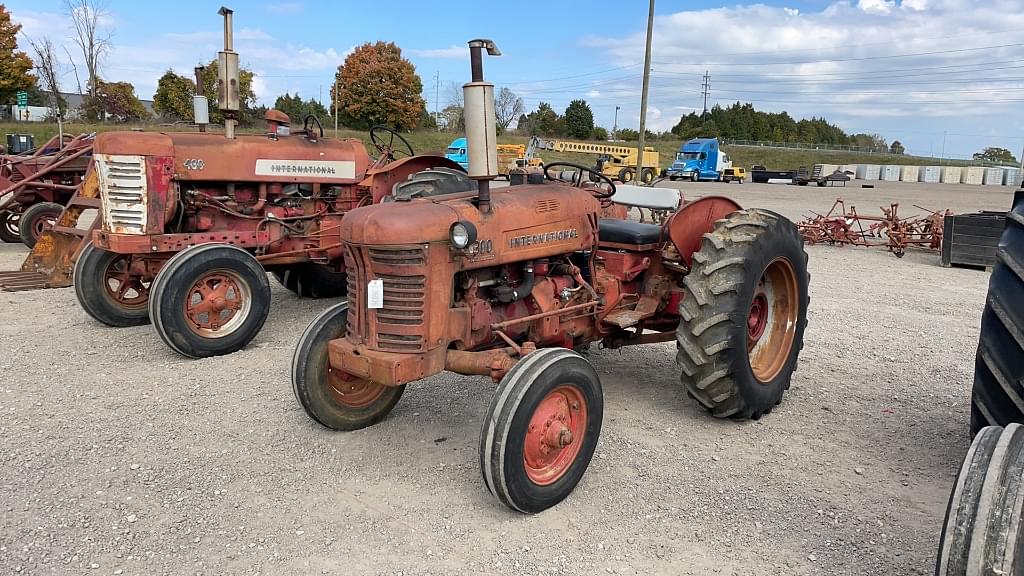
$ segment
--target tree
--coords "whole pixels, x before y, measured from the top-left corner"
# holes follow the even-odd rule
[[[525,129],[531,135],[554,136],[558,136],[562,134],[564,129],[564,123],[550,105],[544,102],[540,102],[536,110],[526,116]],[[521,121],[520,130],[524,128]]]
[[[451,132],[463,132],[465,128],[464,119],[464,112],[463,107],[450,104],[439,112],[439,122],[446,131]]]
[[[626,128],[620,128],[617,133],[618,135],[618,139],[626,141],[638,141],[639,137],[639,131],[637,130]]]
[[[36,85],[36,78],[31,72],[33,65],[32,61],[26,53],[18,50],[17,35],[23,26],[11,22],[11,16],[4,5],[0,4],[0,103],[9,103],[14,101],[16,93],[20,90],[27,90]]]
[[[275,100],[274,108],[288,115],[292,122],[296,124],[300,124],[304,122],[305,118],[311,115],[321,119],[325,118],[329,115],[326,109],[318,102],[312,99],[304,102],[297,92],[295,96],[291,96],[287,93]]]
[[[134,87],[129,82],[105,82],[97,79],[95,95],[86,95],[82,104],[83,113],[88,120],[103,120],[128,121],[149,118],[150,114],[135,94]]]
[[[584,139],[590,137],[594,127],[593,112],[585,100],[572,100],[566,109],[564,115],[565,129],[568,136]]]
[[[393,43],[379,41],[373,44],[367,43],[356,48],[338,69],[335,85],[332,89],[332,97],[337,97],[340,105],[341,118],[347,126],[364,129],[379,124],[385,124],[397,129],[411,129],[418,126],[426,103],[422,96],[422,81],[411,62],[402,57],[401,49]],[[334,95],[336,87],[340,93]]]
[[[496,121],[499,132],[503,132],[507,130],[514,120],[518,119],[524,113],[524,107],[523,100],[508,88],[504,87],[500,89],[495,97],[495,107]]]
[[[101,23],[108,17],[107,0],[64,0],[64,8],[67,15],[72,22],[74,33],[74,41],[81,49],[88,76],[88,94],[95,97],[98,93],[98,87],[101,82],[99,73],[102,61],[111,48],[110,38],[111,34],[100,29]]]
[[[168,119],[188,121],[194,121],[193,98],[195,94],[195,82],[189,78],[177,74],[169,69],[158,81],[156,93],[153,98],[153,109],[160,116]]]
[[[889,149],[891,154],[899,155],[903,155],[905,152],[905,148],[899,140],[894,140],[891,144]]]
[[[973,153],[973,158],[976,160],[1013,164],[1017,164],[1018,162],[1012,152],[1007,149],[998,147],[987,147],[981,152]]]
[[[51,41],[47,36],[37,41],[29,40],[35,55],[35,64],[41,88],[49,93],[46,99],[48,105],[52,111],[62,114],[66,111],[67,105],[60,93],[60,87],[59,83],[60,75],[58,70],[59,62],[55,54],[54,47]]]
[[[602,141],[606,141],[608,138],[608,131],[602,127],[596,126],[593,130],[591,136],[593,140]]]

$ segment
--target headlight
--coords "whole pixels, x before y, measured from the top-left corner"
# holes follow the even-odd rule
[[[461,250],[466,248],[476,241],[477,237],[477,231],[474,225],[469,222],[461,221],[453,224],[450,229],[450,241],[454,247]]]

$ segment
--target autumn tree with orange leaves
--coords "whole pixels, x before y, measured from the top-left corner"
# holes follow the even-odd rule
[[[33,68],[33,62],[25,52],[18,50],[17,36],[22,27],[12,22],[10,14],[4,5],[0,3],[0,103],[12,103],[15,97],[16,92],[20,90],[29,90],[36,85],[36,78],[31,72]]]
[[[425,110],[425,102],[422,96],[422,82],[411,62],[402,57],[401,49],[392,42],[365,43],[356,48],[339,68],[336,77],[338,92],[339,120],[348,127],[366,129],[378,124],[384,124],[397,129],[412,129],[418,127]],[[332,86],[332,103],[335,96]]]

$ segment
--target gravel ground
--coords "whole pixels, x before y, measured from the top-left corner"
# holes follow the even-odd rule
[[[478,470],[477,437],[493,384],[487,379],[442,374],[410,386],[391,416],[375,427],[354,433],[331,433],[308,420],[291,395],[288,370],[293,346],[310,319],[331,302],[298,299],[275,285],[273,309],[262,334],[244,352],[195,362],[174,355],[148,327],[110,329],[98,325],[78,308],[72,289],[0,294],[0,574],[727,574],[930,574],[948,490],[967,445],[968,392],[988,273],[940,267],[935,253],[913,252],[900,261],[881,250],[809,246],[812,298],[806,343],[792,389],[772,415],[753,423],[713,421],[681,389],[671,344],[591,353],[607,394],[604,429],[596,457],[578,489],[563,504],[532,518],[508,512],[487,494]],[[826,210],[838,193],[857,203],[862,211],[892,200],[960,211],[1007,208],[1012,193],[1006,188],[883,184],[873,190],[757,185],[681,184],[687,196],[728,193],[746,205],[768,207],[795,218],[810,209]],[[0,269],[14,269],[27,253],[22,246],[0,244]]]

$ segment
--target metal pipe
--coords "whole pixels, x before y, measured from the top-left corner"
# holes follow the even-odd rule
[[[599,303],[595,301],[583,303],[546,312],[509,320],[491,325],[491,331],[503,330],[511,326],[518,324],[530,322],[539,319],[551,316],[560,315],[590,307],[595,307]]]
[[[492,376],[506,372],[515,364],[515,360],[512,356],[516,351],[511,348],[502,348],[475,352],[451,349],[446,351],[445,362],[445,370],[461,374]]]
[[[233,10],[222,6],[218,13],[224,17],[224,51],[233,51]]]
[[[29,176],[23,180],[17,182],[0,191],[0,197],[4,196],[9,193],[22,187],[36,180],[58,168],[74,160],[88,152],[92,152],[92,146],[88,146],[80,149],[58,161],[48,165],[41,170]]]

